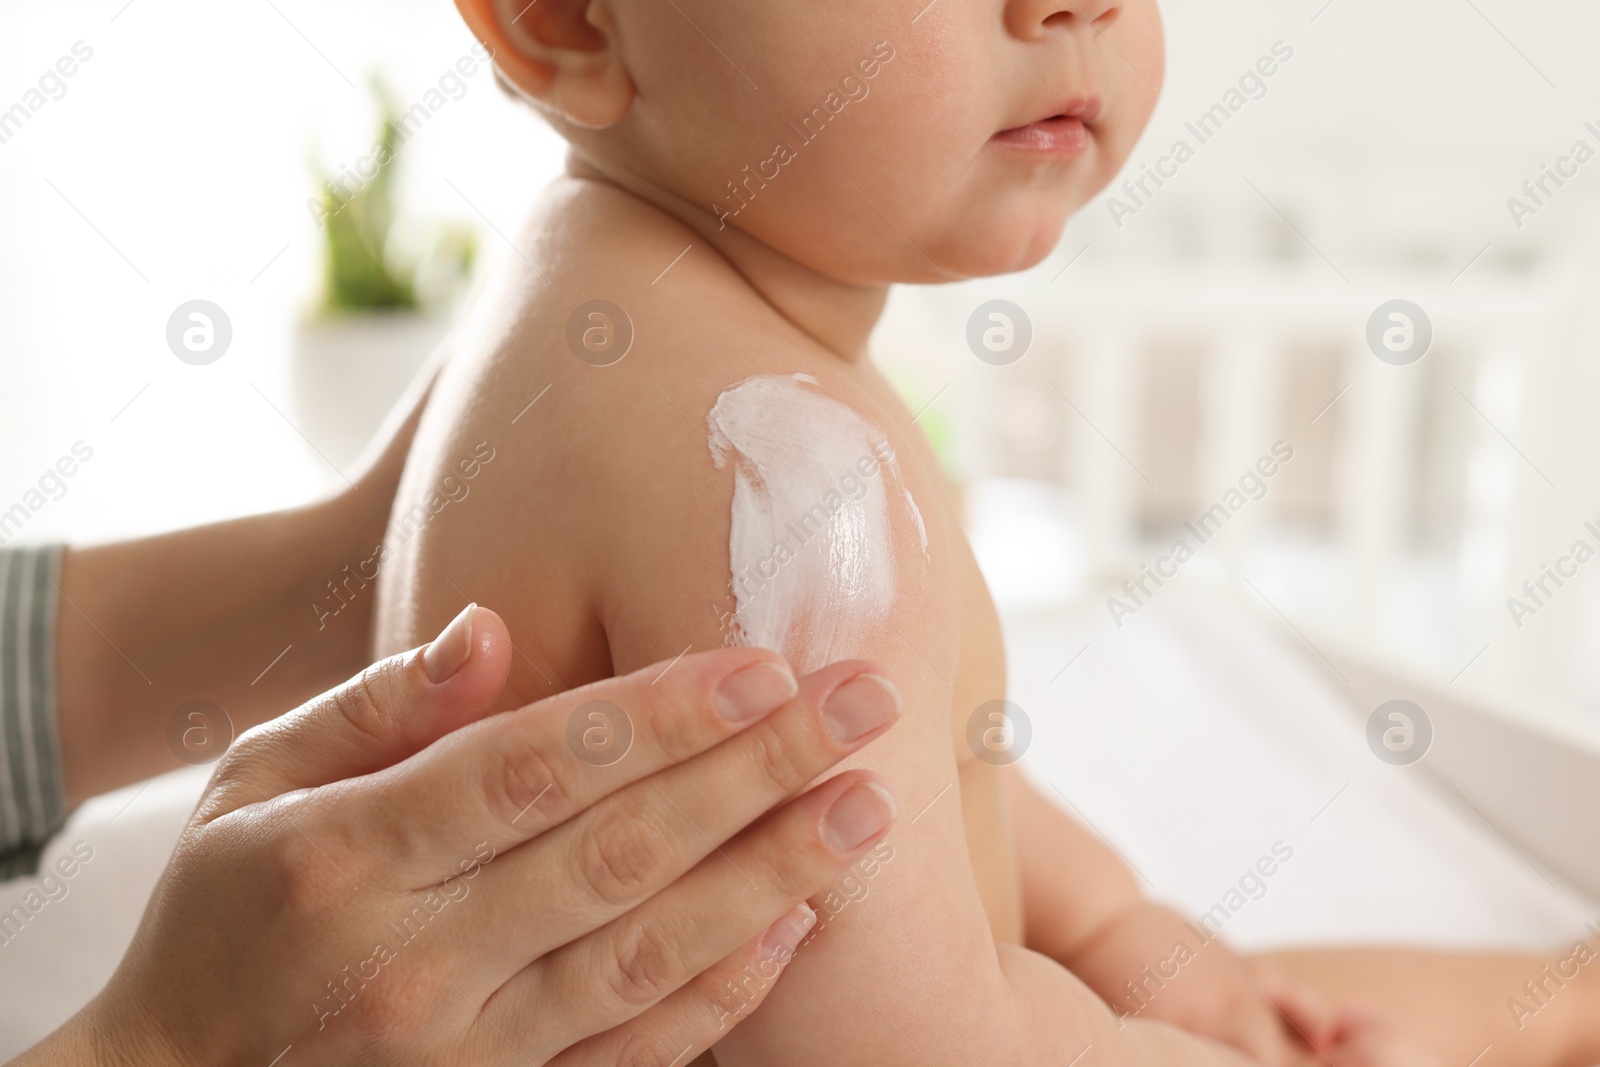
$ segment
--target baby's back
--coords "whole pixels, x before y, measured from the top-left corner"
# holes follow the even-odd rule
[[[888,445],[878,488],[889,513],[883,563],[896,580],[892,604],[862,610],[859,588],[839,609],[860,611],[859,627],[828,649],[831,658],[869,658],[886,665],[907,695],[907,714],[897,729],[854,762],[873,766],[874,752],[899,767],[893,783],[908,810],[890,842],[904,850],[937,822],[965,841],[976,890],[997,939],[1020,941],[1020,910],[999,771],[973,758],[966,740],[967,718],[979,705],[1004,695],[999,626],[932,456],[905,407],[865,360],[847,361],[793,327],[695,235],[629,196],[596,183],[566,180],[555,187],[510,260],[456,333],[455,351],[430,400],[398,497],[378,605],[378,654],[422,643],[470,599],[491,606],[505,619],[518,653],[500,706],[507,708],[694,649],[760,636],[730,579],[731,512],[739,465],[712,414],[719,398],[741,381],[768,376],[853,413]],[[880,895],[892,903],[891,878],[884,876]],[[795,660],[815,650],[779,648]]]

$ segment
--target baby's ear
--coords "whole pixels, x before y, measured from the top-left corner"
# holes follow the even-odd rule
[[[615,124],[626,114],[636,90],[620,56],[607,0],[455,0],[458,8],[472,31],[491,52],[502,75],[519,91],[565,120],[584,127],[599,128]]]

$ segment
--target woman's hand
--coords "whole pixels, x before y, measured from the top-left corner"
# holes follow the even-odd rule
[[[863,664],[836,664],[797,682],[775,653],[727,648],[572,691],[512,712],[480,718],[501,688],[513,649],[497,615],[470,606],[432,645],[376,664],[354,680],[241,737],[221,762],[154,895],[131,948],[108,987],[73,1020],[17,1063],[326,1064],[685,1065],[761,1002],[815,918],[803,903],[884,836],[896,809],[873,775],[847,771],[791,801],[806,783],[883,732],[899,715],[899,696]]]

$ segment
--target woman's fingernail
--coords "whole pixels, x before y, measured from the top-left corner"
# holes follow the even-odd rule
[[[864,782],[847,791],[835,801],[825,820],[825,835],[830,846],[840,853],[851,852],[887,827],[897,815],[897,804],[887,789],[875,782]]]
[[[777,961],[781,965],[786,965],[802,941],[817,923],[816,912],[803,901],[770,927],[762,937],[759,947],[759,954],[763,962]]]
[[[842,685],[832,693],[823,706],[824,720],[829,733],[838,742],[851,742],[895,720],[902,710],[903,702],[898,690],[887,678],[874,674],[863,674]]]
[[[792,671],[785,662],[763,661],[735,672],[722,680],[716,692],[715,701],[719,713],[732,722],[741,723],[749,721],[776,710],[795,696],[798,691],[798,684]]]
[[[477,604],[471,603],[446,626],[439,636],[425,649],[422,657],[424,670],[431,682],[439,684],[454,676],[466,663],[472,651],[472,623]]]

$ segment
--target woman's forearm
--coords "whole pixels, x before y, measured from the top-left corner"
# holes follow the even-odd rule
[[[167,736],[169,719],[186,702],[203,699],[223,709],[237,732],[294,705],[358,671],[366,660],[374,586],[358,573],[382,536],[382,521],[360,514],[353,500],[343,497],[308,507],[104,545],[67,549],[62,561],[57,622],[57,716],[68,804],[180,764]]]
[[[67,804],[180,765],[180,747],[169,740],[169,724],[182,705],[199,699],[223,708],[236,734],[338,683],[368,664],[378,545],[383,541],[398,480],[437,369],[448,356],[441,348],[392,413],[351,486],[334,497],[304,507],[105,545],[67,549],[62,562],[57,617],[57,715]],[[186,716],[173,734],[182,738]]]

